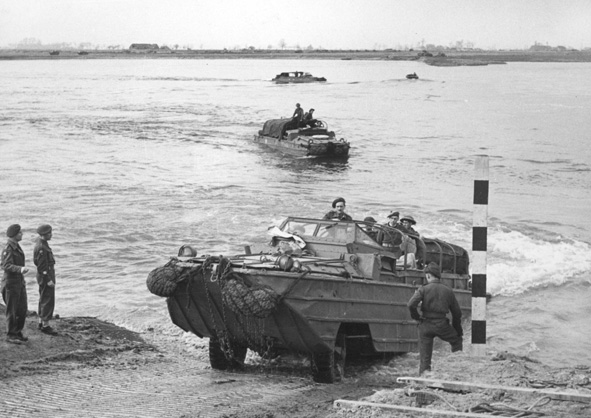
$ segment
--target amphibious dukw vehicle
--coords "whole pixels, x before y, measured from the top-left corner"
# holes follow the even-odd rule
[[[410,316],[407,303],[417,287],[425,283],[425,275],[421,267],[432,261],[442,266],[442,281],[454,290],[465,318],[470,315],[471,299],[468,253],[460,247],[437,239],[422,238],[385,226],[358,221],[339,221],[289,217],[278,226],[269,229],[270,243],[263,245],[246,246],[244,254],[226,257],[205,255],[197,256],[193,250],[186,256],[173,256],[167,264],[152,270],[146,283],[151,292],[166,298],[171,319],[177,326],[202,338],[209,338],[209,357],[212,368],[222,370],[243,365],[248,348],[265,358],[286,351],[309,355],[314,381],[331,383],[343,376],[346,356],[418,351],[416,323]]]
[[[301,157],[347,158],[349,154],[350,146],[349,142],[342,138],[338,139],[333,131],[329,131],[327,123],[323,121],[317,120],[314,127],[299,127],[297,123],[288,118],[268,120],[264,123],[263,127],[254,138],[254,142],[259,143],[280,151],[285,154]]]
[[[295,72],[283,72],[277,75],[271,80],[277,84],[289,84],[296,83],[294,84],[305,83],[327,82],[326,77],[317,77],[313,76],[308,72],[303,72],[297,71]]]

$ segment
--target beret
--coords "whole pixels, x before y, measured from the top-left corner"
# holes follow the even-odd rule
[[[439,265],[434,262],[430,262],[425,269],[425,273],[429,273],[437,277],[437,278],[441,278],[441,272],[439,266]]]
[[[17,235],[21,230],[21,226],[18,224],[14,224],[12,225],[11,225],[7,228],[6,235],[11,238]]]
[[[335,208],[337,203],[342,202],[346,204],[345,199],[341,197],[337,198],[332,202],[332,207]]]
[[[37,233],[40,235],[44,235],[49,233],[52,232],[52,228],[51,225],[45,224],[43,224],[37,228]]]

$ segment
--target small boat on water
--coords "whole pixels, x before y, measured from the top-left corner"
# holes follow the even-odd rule
[[[312,157],[343,158],[348,157],[350,148],[349,142],[342,138],[338,139],[333,131],[329,131],[327,123],[318,119],[313,127],[301,127],[291,119],[285,118],[283,119],[275,119],[266,121],[262,128],[254,138],[254,142],[260,143],[289,155],[300,157]]]
[[[229,256],[198,255],[191,246],[185,246],[163,266],[156,268],[147,276],[147,287],[152,293],[165,298],[172,322],[182,329],[203,338],[209,338],[209,357],[212,368],[222,370],[243,366],[248,348],[269,360],[284,352],[299,353],[310,357],[313,380],[323,383],[333,383],[343,376],[347,356],[419,351],[416,324],[411,318],[406,304],[418,286],[426,283],[425,272],[419,267],[435,260],[442,268],[442,282],[454,290],[465,319],[471,313],[471,299],[468,252],[461,247],[436,239],[423,238],[382,225],[360,221],[341,221],[291,217],[267,231],[270,241],[245,247],[244,254]],[[403,251],[408,240],[413,240],[416,253]],[[416,257],[420,265],[414,266],[407,262]]]
[[[277,84],[303,83],[326,82],[326,78],[322,77],[316,77],[307,72],[302,72],[297,71],[293,72],[283,72],[277,75],[271,80]]]
[[[419,79],[418,75],[415,73],[411,73],[413,74],[407,74],[406,77],[408,79]]]
[[[50,51],[49,54],[53,56],[56,56],[60,54],[60,51],[56,50],[52,51]]]

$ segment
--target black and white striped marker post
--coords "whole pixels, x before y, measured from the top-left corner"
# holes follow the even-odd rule
[[[477,356],[484,356],[486,347],[486,285],[487,277],[486,273],[487,261],[487,221],[488,205],[489,183],[489,163],[488,156],[477,156],[475,162],[474,198],[472,248],[472,333],[471,338],[473,353]]]

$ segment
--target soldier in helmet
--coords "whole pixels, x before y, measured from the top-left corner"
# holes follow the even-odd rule
[[[3,277],[0,283],[0,288],[4,302],[6,306],[7,332],[7,342],[15,344],[21,344],[29,339],[21,333],[25,325],[28,306],[26,287],[24,276],[28,273],[29,269],[25,267],[25,256],[18,242],[22,240],[23,234],[21,230],[21,226],[17,224],[13,224],[8,227],[6,234],[8,238],[8,242],[2,252],[1,260],[0,264],[3,271]]]
[[[378,235],[378,231],[374,226],[377,222],[374,217],[368,216],[364,218],[365,226],[365,231],[369,237],[370,236],[373,240],[376,240]]]
[[[404,231],[415,235],[417,236],[421,235],[412,227],[417,224],[416,223],[416,222],[412,216],[408,215],[401,217],[400,219],[400,223],[403,227]]]
[[[44,333],[51,335],[56,335],[57,333],[50,325],[50,320],[52,319],[55,305],[55,283],[56,283],[54,266],[55,262],[52,250],[49,246],[48,242],[52,237],[52,226],[45,224],[38,227],[37,230],[39,237],[34,249],[34,262],[37,267],[37,280],[39,287],[39,303],[38,307],[39,321],[39,329]]]

